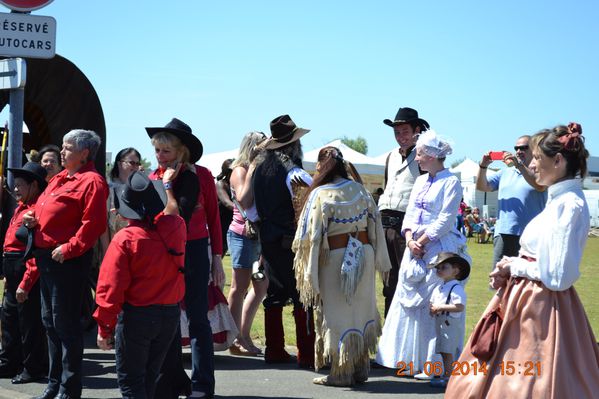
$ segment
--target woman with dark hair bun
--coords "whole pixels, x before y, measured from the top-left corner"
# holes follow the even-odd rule
[[[580,277],[579,267],[590,227],[589,209],[582,190],[582,179],[586,173],[588,152],[585,147],[580,124],[572,123],[540,132],[531,139],[533,158],[530,167],[538,184],[548,187],[548,199],[545,209],[527,225],[520,239],[521,248],[518,257],[503,257],[490,275],[492,287],[498,291],[482,316],[499,306],[499,313],[503,316],[494,353],[485,363],[471,354],[474,343],[471,336],[457,364],[484,364],[485,372],[459,374],[450,378],[445,398],[596,398],[599,391],[599,348],[582,304],[573,285]]]
[[[294,265],[300,298],[305,307],[313,306],[315,323],[315,366],[317,370],[331,363],[330,375],[313,379],[314,384],[334,386],[349,386],[367,381],[369,370],[369,352],[374,354],[381,331],[380,316],[376,307],[375,286],[375,271],[387,273],[391,267],[386,247],[380,214],[371,194],[362,186],[358,173],[349,162],[344,161],[342,153],[336,147],[325,147],[319,152],[316,175],[311,187],[298,222],[298,227],[293,245],[295,256]]]

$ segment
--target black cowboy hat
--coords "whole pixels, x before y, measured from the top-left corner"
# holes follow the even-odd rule
[[[120,186],[116,193],[115,200],[115,206],[119,214],[127,219],[142,220],[147,217],[152,219],[165,208],[166,200],[166,193],[161,180],[150,180],[143,172],[136,171],[130,175],[126,183]]]
[[[442,252],[438,254],[436,259],[428,265],[428,268],[435,268],[440,265],[444,263],[449,263],[458,267],[460,271],[456,279],[460,281],[464,280],[469,276],[470,270],[470,265],[468,261],[459,255],[455,253],[451,252]]]
[[[41,192],[46,188],[47,184],[46,180],[47,173],[46,169],[42,167],[39,163],[33,162],[28,162],[21,168],[7,168],[8,171],[12,172],[15,177],[27,177],[32,178],[37,181]]]
[[[163,127],[146,127],[147,134],[151,138],[156,134],[160,132],[165,132],[170,133],[180,139],[183,144],[187,147],[190,153],[190,163],[196,163],[201,157],[203,153],[203,146],[201,142],[192,132],[191,128],[187,124],[176,118],[174,118]]]
[[[265,149],[274,149],[282,147],[291,143],[297,140],[310,131],[311,130],[297,127],[289,115],[281,115],[274,119],[270,123],[271,137],[259,144],[259,147]]]
[[[401,124],[409,123],[413,121],[418,121],[422,127],[423,132],[424,131],[431,127],[428,122],[418,116],[418,112],[414,109],[407,107],[399,108],[399,109],[394,120],[386,119],[382,122],[385,124],[392,127]]]

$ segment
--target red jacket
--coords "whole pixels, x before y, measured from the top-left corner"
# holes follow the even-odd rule
[[[113,238],[107,250],[101,266],[96,292],[96,301],[98,307],[93,316],[98,321],[98,331],[103,338],[111,335],[116,324],[117,317],[125,303],[135,306],[146,306],[158,304],[176,304],[183,299],[185,288],[184,277],[181,270],[184,266],[186,229],[184,220],[180,216],[159,214],[156,219],[155,225],[151,227],[146,223],[130,220],[128,226],[120,230]]]
[[[10,221],[5,235],[4,248],[4,252],[21,252],[26,250],[26,244],[17,239],[16,232],[22,224],[22,220],[23,214],[34,208],[34,204],[25,204],[20,201]],[[19,287],[28,293],[39,278],[39,273],[34,259],[29,259],[26,263],[27,268]]]

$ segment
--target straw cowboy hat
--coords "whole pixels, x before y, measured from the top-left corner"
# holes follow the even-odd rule
[[[289,115],[281,115],[270,122],[271,137],[269,138],[259,145],[263,149],[271,150],[279,148],[298,140],[311,130],[297,127]]]
[[[174,135],[187,147],[190,153],[190,163],[194,164],[200,159],[203,153],[203,146],[201,142],[192,132],[191,128],[187,124],[176,118],[174,118],[163,127],[146,127],[147,134],[151,138],[156,134],[162,132],[166,132]]]

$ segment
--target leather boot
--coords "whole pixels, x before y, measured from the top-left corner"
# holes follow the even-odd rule
[[[283,307],[270,307],[265,309],[265,337],[266,341],[265,356],[265,363],[285,363],[291,361],[291,355],[285,351],[284,329],[283,328],[282,315]]]
[[[297,363],[300,368],[314,369],[314,354],[315,336],[313,314],[311,309],[307,312],[300,306],[295,306],[293,313],[295,319],[296,329],[296,336],[298,352],[297,353]]]

